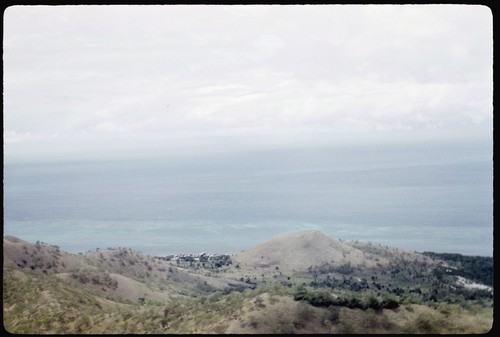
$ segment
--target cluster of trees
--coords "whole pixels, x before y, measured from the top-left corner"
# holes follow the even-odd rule
[[[426,261],[421,261],[405,259],[397,259],[384,268],[374,269],[370,281],[363,278],[356,278],[347,275],[353,272],[352,266],[348,264],[337,266],[330,264],[325,264],[309,267],[308,272],[312,274],[313,278],[309,284],[312,288],[319,288],[340,289],[350,291],[366,293],[374,292],[379,296],[395,296],[400,298],[409,296],[413,302],[420,303],[442,301],[449,303],[460,303],[468,300],[479,301],[492,300],[492,293],[490,289],[468,289],[457,284],[456,276],[461,276],[473,281],[492,287],[493,279],[493,260],[489,257],[465,256],[458,254],[446,254],[425,252],[424,254],[433,259],[444,261],[443,265],[431,269]],[[345,275],[342,279],[334,278],[327,274],[336,271]],[[340,305],[345,305],[350,301],[346,299],[344,303],[336,302]],[[322,301],[312,297],[313,302]]]
[[[210,261],[213,262],[214,266],[217,268],[223,267],[224,266],[228,266],[232,264],[232,261],[229,255],[225,254],[221,255],[218,255],[210,257]]]
[[[294,300],[299,301],[305,301],[314,306],[322,307],[337,306],[344,306],[350,308],[357,308],[365,310],[370,308],[375,310],[386,309],[394,309],[399,307],[399,301],[395,297],[387,296],[381,298],[371,293],[363,297],[358,296],[353,293],[350,297],[344,297],[340,296],[334,297],[326,290],[307,290],[303,285],[299,285],[296,289],[294,295]]]
[[[58,246],[50,245],[43,242],[37,241],[35,245],[34,244],[35,249],[29,249],[25,244],[23,247],[25,256],[21,257],[17,262],[17,266],[21,268],[29,268],[33,271],[40,271],[45,274],[57,272],[57,268],[59,264],[59,260],[61,256],[60,250]],[[61,266],[65,266],[63,262]]]
[[[491,291],[482,289],[475,289],[457,288],[453,289],[443,288],[435,288],[430,291],[423,294],[422,299],[423,302],[444,302],[452,304],[458,303],[459,304],[463,303],[466,301],[477,301],[482,302],[485,300],[493,300],[493,295]]]
[[[70,274],[73,279],[83,284],[90,284],[102,286],[102,287],[116,289],[118,286],[118,282],[112,278],[109,273],[105,272],[101,272],[88,270],[79,270]]]
[[[420,288],[411,288],[404,289],[399,286],[388,283],[379,282],[376,276],[372,276],[372,282],[369,282],[365,279],[355,280],[352,276],[348,278],[338,279],[333,278],[328,275],[324,278],[320,279],[318,278],[314,278],[309,285],[315,288],[322,288],[341,289],[360,292],[372,291],[389,293],[397,296],[401,296],[407,292],[414,292],[421,293]]]
[[[444,261],[456,268],[450,268],[450,274],[461,276],[479,283],[484,284],[489,286],[493,286],[493,257],[473,256],[465,256],[460,254],[448,253],[444,253],[424,252],[423,254],[431,257],[435,259],[439,259]]]
[[[310,266],[307,269],[309,273],[318,274],[325,274],[335,272],[346,275],[352,274],[357,269],[349,262],[347,262],[343,264],[338,266],[330,263],[324,262],[320,265]]]

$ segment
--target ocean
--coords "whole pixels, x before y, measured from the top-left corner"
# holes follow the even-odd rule
[[[181,252],[238,253],[273,237],[303,230],[320,230],[336,239],[367,241],[410,250],[458,253],[468,255],[493,256],[493,171],[492,144],[476,142],[428,142],[430,143],[353,146],[191,155],[159,155],[155,158],[130,160],[4,163],[4,235],[14,235],[31,242],[42,241],[75,253],[97,248],[126,247],[152,255],[164,255]]]

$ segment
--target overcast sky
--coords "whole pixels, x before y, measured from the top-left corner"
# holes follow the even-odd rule
[[[492,137],[493,56],[492,15],[488,7],[467,5],[307,6],[167,6],[13,6],[4,13],[4,153],[5,159],[58,156],[107,155],[132,152],[165,154],[195,149],[228,150],[282,146],[328,145],[345,140],[432,135]]]

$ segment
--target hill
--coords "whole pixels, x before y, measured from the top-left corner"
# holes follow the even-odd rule
[[[21,239],[11,236],[5,236],[3,242],[3,258],[4,266],[14,265],[21,269],[27,269],[34,271],[42,272],[46,274],[52,274],[62,272],[66,272],[69,270],[75,270],[85,265],[85,263],[82,257],[62,251],[58,246],[45,243],[38,241],[35,244],[29,243]]]
[[[369,243],[351,242],[341,242],[319,231],[305,231],[287,235],[269,240],[246,251],[236,255],[233,259],[243,267],[256,268],[263,270],[271,270],[277,267],[282,271],[293,272],[305,271],[314,267],[327,266],[333,271],[341,271],[350,268],[370,269],[375,268],[383,268],[399,260],[415,261],[432,264],[433,260],[421,254]]]
[[[234,261],[238,262],[241,266],[255,267],[263,269],[273,269],[277,267],[281,270],[292,271],[304,271],[311,265],[326,263],[343,264],[348,262],[354,265],[358,265],[363,263],[363,255],[361,251],[353,247],[340,242],[330,237],[319,231],[305,231],[284,236],[272,239],[234,256]]]
[[[493,299],[491,286],[474,282],[491,281],[487,274],[492,268],[492,260],[487,258],[412,252],[371,243],[339,241],[317,231],[306,231],[275,238],[234,256],[194,256],[190,255],[151,257],[127,248],[109,248],[73,254],[62,251],[59,247],[42,242],[30,243],[14,237],[4,236],[3,272],[4,326],[11,333],[55,333],[60,334],[95,333],[301,333],[485,333],[491,328]]]
[[[101,296],[117,300],[136,302],[141,298],[145,300],[164,300],[171,297],[205,293],[219,290],[224,291],[248,288],[252,286],[237,280],[230,280],[220,277],[211,277],[185,269],[126,248],[113,248],[102,250],[89,251],[84,254],[72,254],[62,251],[59,247],[41,242],[32,244],[15,237],[7,236],[4,239],[4,268],[13,268],[38,274],[51,275],[56,275],[60,278],[77,286],[92,290]]]

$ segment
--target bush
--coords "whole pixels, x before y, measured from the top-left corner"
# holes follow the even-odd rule
[[[378,310],[382,309],[382,304],[380,300],[372,294],[370,294],[367,298],[365,304],[365,308],[370,309]]]
[[[365,309],[365,306],[360,299],[352,295],[351,298],[345,300],[346,304],[344,305],[349,308],[356,308]]]
[[[327,310],[323,312],[320,318],[320,322],[325,326],[330,326],[333,324],[337,323],[338,320],[340,316],[340,309],[338,306],[330,305],[327,309]]]
[[[387,296],[385,297],[384,297],[381,304],[383,309],[394,309],[398,308],[400,304],[397,298],[392,296]]]
[[[296,308],[296,317],[293,322],[293,323],[296,328],[300,328],[305,326],[305,323],[309,321],[310,319],[314,317],[314,314],[310,307],[305,303],[303,302],[299,302]]]
[[[320,307],[327,307],[333,304],[334,300],[331,295],[327,292],[323,290],[319,290],[321,291],[316,291],[309,294],[309,298],[308,302],[312,305]]]
[[[304,301],[309,301],[309,292],[305,289],[304,285],[299,285],[296,289],[294,295],[294,300],[299,301],[306,300]]]
[[[420,316],[416,319],[415,324],[418,331],[418,332],[429,333],[436,333],[437,331],[438,321],[429,313],[423,313],[419,315]]]

